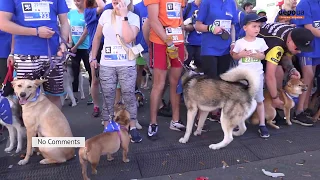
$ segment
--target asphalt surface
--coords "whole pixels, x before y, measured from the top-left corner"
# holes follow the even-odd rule
[[[143,137],[143,141],[138,144],[131,144],[129,155],[130,162],[126,164],[121,161],[121,151],[114,155],[115,158],[113,162],[108,162],[105,156],[101,157],[97,175],[90,175],[90,169],[88,170],[90,179],[108,180],[119,179],[123,180],[148,178],[154,180],[178,179],[193,180],[201,176],[211,179],[272,179],[262,173],[262,169],[272,172],[277,171],[285,174],[284,179],[296,180],[309,179],[320,179],[320,150],[320,126],[310,127],[304,127],[299,125],[285,126],[281,126],[281,130],[270,129],[271,136],[267,140],[260,138],[257,131],[258,127],[249,125],[246,133],[240,137],[235,137],[233,142],[225,148],[218,150],[212,150],[208,148],[209,144],[220,142],[223,138],[223,133],[219,123],[207,121],[206,123],[210,130],[198,137],[192,136],[187,144],[179,144],[178,139],[183,136],[184,132],[173,131],[169,129],[170,118],[159,117],[158,121],[159,125],[159,140],[153,142],[147,138],[147,129],[149,122],[149,91],[145,91],[146,101],[144,107],[139,108],[139,121],[143,128],[140,132]],[[57,165],[40,165],[39,162],[42,158],[36,155],[31,157],[30,163],[24,166],[17,166],[21,153],[17,154],[11,153],[8,154],[3,151],[7,143],[0,143],[0,179],[10,180],[17,179],[58,179],[75,180],[82,179],[81,168],[77,157],[63,164]],[[70,124],[74,136],[89,138],[104,131],[99,118],[93,118],[91,115],[93,106],[88,106],[85,100],[79,100],[79,104],[75,107],[66,106],[62,109]],[[183,104],[181,104],[181,120],[186,123],[186,110]],[[222,166],[227,164],[227,168]]]

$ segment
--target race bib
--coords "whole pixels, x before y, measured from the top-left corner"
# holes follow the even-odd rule
[[[127,59],[127,54],[126,52],[121,45],[113,45],[111,46],[107,46],[105,47],[105,51],[104,60],[127,60],[128,58]]]
[[[22,3],[24,18],[25,21],[33,21],[46,20],[50,20],[50,6],[49,2],[22,2]]]
[[[84,30],[83,26],[72,26],[71,29],[72,36],[81,36],[82,35]]]
[[[246,58],[241,58],[242,63],[253,63],[262,62],[258,59],[255,59],[251,57],[244,57]]]
[[[318,29],[320,29],[320,21],[314,21],[314,27]]]
[[[167,26],[166,31],[167,36],[168,36],[172,37],[173,43],[185,42],[184,41],[183,32],[181,27],[175,28],[168,27]]]
[[[214,22],[215,26],[219,26],[223,28],[227,31],[228,31],[230,35],[231,29],[231,20],[215,20]]]
[[[181,3],[175,2],[168,2],[166,3],[166,7],[167,17],[170,19],[180,19],[181,15],[180,12],[181,14]]]

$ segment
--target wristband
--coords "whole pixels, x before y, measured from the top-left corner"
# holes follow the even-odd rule
[[[174,43],[171,44],[166,47],[170,48],[174,47]]]
[[[212,32],[213,33],[215,29],[216,26],[213,24],[212,25],[208,25],[207,28],[208,32]]]
[[[95,57],[94,59],[92,59],[88,62],[90,63],[97,60]]]
[[[36,30],[36,34],[38,34],[35,36],[39,37],[39,31],[37,26]]]
[[[9,54],[9,57],[14,57],[14,55],[13,54]]]

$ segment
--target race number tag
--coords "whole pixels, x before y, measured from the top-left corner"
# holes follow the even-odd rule
[[[71,29],[72,36],[81,36],[82,35],[84,30],[83,26],[72,26]]]
[[[320,29],[320,21],[314,21],[314,27],[318,29]]]
[[[164,30],[166,30],[166,34],[171,37],[172,37],[173,43],[175,43],[184,42],[184,38],[182,29],[181,27],[175,28],[168,27]]]
[[[175,2],[167,2],[166,5],[167,17],[170,19],[180,19],[181,15],[181,3]]]
[[[46,20],[50,20],[50,3],[48,2],[22,2],[22,6],[23,10],[24,18],[25,21],[33,21]]]
[[[121,45],[113,45],[111,46],[107,46],[105,47],[105,51],[104,60],[127,60],[128,58],[127,59],[127,54],[126,52]]]
[[[214,24],[216,25],[214,26],[219,26],[223,28],[230,34],[231,30],[231,20],[215,20]]]
[[[253,63],[262,62],[258,59],[257,59],[250,57],[244,57],[246,58],[241,58],[242,63]]]

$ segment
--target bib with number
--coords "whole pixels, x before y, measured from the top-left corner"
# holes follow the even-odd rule
[[[170,19],[180,19],[181,15],[181,3],[177,2],[168,2],[166,3],[166,7],[167,17]]]
[[[219,26],[223,28],[227,31],[228,31],[230,35],[231,29],[231,20],[215,20],[214,22],[215,26]]]
[[[72,36],[81,36],[82,35],[84,30],[83,26],[72,26],[71,29]]]
[[[318,29],[320,29],[320,21],[314,21],[314,27]]]
[[[25,21],[33,21],[46,20],[50,20],[50,3],[48,2],[22,2],[22,6],[23,10],[24,18]]]
[[[244,57],[246,58],[241,58],[242,63],[253,63],[262,62],[258,59],[257,59],[250,57]]]
[[[106,46],[105,48],[105,52],[104,59],[107,60],[127,60],[128,58],[127,59],[127,54],[126,52],[121,45],[112,45],[110,46]]]
[[[184,41],[183,32],[181,27],[174,28],[168,27],[166,29],[165,27],[166,33],[167,35],[171,37],[172,37],[173,43],[185,42]]]

